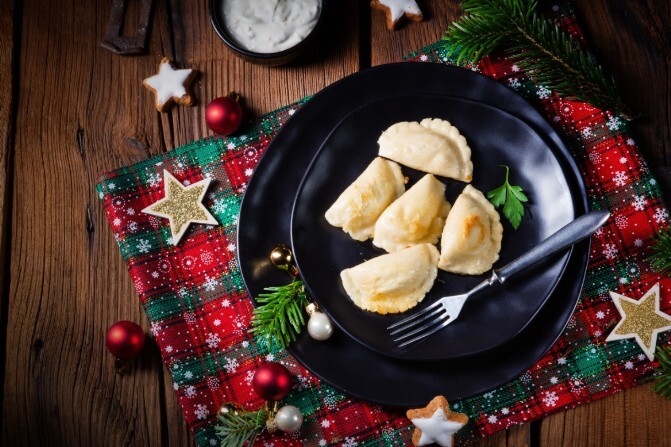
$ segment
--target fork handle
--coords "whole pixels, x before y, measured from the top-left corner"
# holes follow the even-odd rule
[[[603,226],[610,216],[608,211],[603,210],[601,211],[592,211],[581,216],[571,222],[541,242],[529,251],[500,269],[494,271],[494,275],[502,285],[510,277],[552,255],[567,248],[580,241],[590,236],[598,229]]]

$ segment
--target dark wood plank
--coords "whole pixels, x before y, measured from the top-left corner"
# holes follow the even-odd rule
[[[106,329],[117,320],[127,319],[147,325],[127,272],[110,233],[93,186],[98,175],[108,169],[141,159],[160,150],[162,138],[151,102],[138,100],[142,89],[139,80],[153,65],[140,58],[115,57],[98,46],[106,25],[109,3],[63,1],[58,3],[30,2],[23,5],[19,101],[16,124],[12,219],[11,285],[9,293],[6,372],[3,408],[4,430],[8,445],[115,445],[162,446],[161,415],[161,366],[149,348],[137,362],[131,374],[115,376],[112,356],[103,348]]]
[[[667,197],[671,197],[671,178],[666,170],[660,168],[671,165],[671,113],[669,99],[671,88],[671,47],[668,42],[671,31],[671,4],[665,0],[649,0],[633,2],[577,0],[576,5],[592,49],[607,71],[614,76],[625,100],[634,113],[641,115],[632,124],[635,137],[645,157],[656,174],[662,178],[661,184]]]
[[[633,122],[635,130],[640,134],[641,147],[652,165],[666,164],[671,152],[671,130],[669,126],[669,105],[665,95],[669,91],[671,80],[669,76],[669,61],[671,57],[671,48],[668,41],[668,35],[671,30],[671,5],[665,0],[651,0],[636,2],[618,2],[581,0],[576,2],[578,10],[592,49],[608,72],[614,76],[625,99],[634,112],[640,114],[640,118]]]
[[[13,148],[14,106],[14,87],[16,80],[13,73],[14,31],[13,21],[14,9],[13,0],[2,0],[0,14],[0,26],[2,30],[0,34],[0,290],[4,290],[4,268],[8,253],[5,249],[7,241],[7,232],[9,221],[9,202],[11,187],[11,168]]]
[[[632,122],[634,137],[655,175],[660,176],[660,183],[667,198],[671,197],[671,125],[671,112],[669,98],[671,94],[671,51],[668,43],[671,21],[671,6],[665,0],[651,0],[639,2],[616,2],[604,0],[577,0],[576,6],[591,48],[607,71],[614,76],[627,103],[640,117]],[[625,391],[617,395],[544,419],[541,424],[541,445],[633,445],[650,446],[663,445],[671,436],[671,427],[661,421],[669,421],[669,406],[646,386]]]
[[[513,427],[505,431],[498,432],[485,438],[478,440],[472,444],[473,446],[484,447],[530,447],[530,424],[521,424]]]
[[[600,446],[631,445],[652,447],[666,445],[671,435],[667,422],[671,419],[671,406],[660,396],[654,394],[650,385],[644,385],[576,408],[572,410],[554,415],[544,419],[541,429],[541,445],[546,446],[565,445]]]
[[[17,80],[14,75],[15,62],[14,58],[15,48],[14,6],[13,0],[0,0],[0,167],[0,386],[4,382],[7,321],[7,309],[9,296],[6,292],[9,286],[9,246],[10,238],[12,165],[13,161],[15,113],[15,102],[14,87]],[[6,444],[5,430],[1,428],[0,439]],[[0,396],[0,408],[4,397]],[[0,422],[0,427],[5,425]]]
[[[511,428],[506,431],[506,446],[523,447],[529,447],[531,444],[531,424],[522,424]]]
[[[420,2],[429,19],[422,24],[410,23],[398,32],[387,32],[381,12],[365,13],[366,23],[360,23],[358,13],[364,9],[354,0],[339,4],[325,45],[299,64],[277,68],[253,66],[230,55],[210,27],[205,2],[157,1],[147,56],[127,58],[112,55],[98,47],[106,25],[109,2],[27,2],[20,25],[11,22],[10,0],[0,0],[0,81],[12,71],[5,58],[12,54],[11,26],[21,26],[20,83],[15,135],[6,107],[7,82],[0,82],[0,173],[7,171],[10,149],[15,147],[14,175],[0,178],[0,218],[7,207],[7,179],[12,179],[11,282],[7,296],[8,319],[3,403],[3,444],[12,445],[188,445],[192,442],[156,346],[147,348],[129,376],[114,376],[111,356],[103,349],[106,328],[118,319],[130,319],[148,326],[92,186],[100,172],[143,159],[209,134],[202,118],[205,103],[234,89],[243,95],[254,117],[316,91],[363,66],[390,62],[439,38],[458,11],[455,1]],[[580,0],[578,6],[595,51],[622,87],[626,99],[643,117],[633,124],[639,143],[656,172],[668,172],[669,131],[669,4],[660,0],[635,3]],[[668,406],[645,386],[545,419],[540,425],[540,445],[661,445],[671,437]],[[157,114],[150,94],[141,87],[140,80],[153,72],[162,55],[203,71],[195,87],[200,105]],[[484,439],[479,445],[531,445],[529,424]],[[369,26],[369,49],[360,48],[359,31]]]
[[[108,326],[122,318],[147,324],[93,188],[98,173],[131,163],[209,134],[203,122],[204,105],[214,97],[235,89],[245,96],[252,118],[307,95],[358,69],[357,15],[344,22],[345,8],[355,5],[353,0],[340,5],[329,30],[338,41],[325,37],[326,44],[301,63],[279,68],[253,66],[230,55],[211,29],[204,2],[157,2],[147,56],[128,58],[111,55],[97,46],[107,21],[108,4],[64,2],[57,5],[29,4],[23,14],[20,105],[18,112],[14,196],[11,286],[9,297],[7,376],[4,386],[5,439],[12,445],[187,445],[192,442],[174,395],[172,383],[161,365],[156,347],[146,349],[132,373],[121,378],[114,375],[111,356],[104,350],[104,335]],[[203,72],[195,86],[200,105],[190,108],[176,108],[164,115],[154,111],[152,95],[141,87],[141,79],[153,73],[163,55],[173,58],[178,65],[193,67]]]
[[[540,437],[542,446],[567,445],[599,446],[604,445],[625,445],[625,425],[620,423],[622,413],[626,413],[624,395],[620,393],[571,410],[547,417],[542,421]],[[645,443],[637,443],[634,445],[650,445]],[[648,424],[641,430],[645,433]]]
[[[667,168],[671,143],[671,130],[668,98],[671,81],[669,66],[670,51],[668,44],[670,17],[668,2],[660,1],[635,2],[577,1],[579,14],[593,49],[607,70],[614,75],[626,100],[642,116],[632,124],[637,141],[655,173],[659,176],[667,197],[671,197],[671,171]],[[651,429],[638,418],[627,417],[634,412],[650,414],[656,421],[663,416],[654,416],[652,402],[658,397],[650,395],[650,390],[634,389],[613,397],[533,423],[533,430],[540,433],[540,445],[624,445],[626,441],[640,445],[659,445],[655,432],[671,439],[668,426]],[[440,38],[448,23],[460,14],[456,1],[421,3],[423,11],[429,11],[430,21],[420,24],[408,23],[398,32],[386,32],[384,16],[377,11],[372,11],[371,65],[396,61],[402,55],[419,48]],[[482,441],[481,445],[530,445],[531,424],[508,430],[507,435],[494,436]],[[589,414],[591,422],[605,428],[597,440],[584,421],[584,414]]]

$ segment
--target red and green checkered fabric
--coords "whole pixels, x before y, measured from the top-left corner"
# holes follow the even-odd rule
[[[298,379],[298,384],[284,402],[300,407],[305,419],[302,429],[294,434],[261,436],[257,445],[290,446],[302,445],[401,446],[410,444],[411,424],[401,413],[351,398],[317,379],[285,351],[277,351],[247,332],[252,306],[236,261],[236,226],[241,200],[255,165],[284,122],[301,106],[300,102],[268,114],[235,137],[202,139],[161,156],[103,175],[97,187],[111,225],[174,384],[174,388],[198,447],[219,444],[213,428],[217,410],[223,402],[236,402],[252,410],[263,404],[249,383],[257,366],[268,359],[284,363]],[[504,83],[536,105],[558,131],[576,159],[586,184],[592,209],[610,209],[614,216],[593,238],[588,271],[580,301],[561,338],[538,363],[515,380],[486,394],[452,403],[452,409],[469,414],[470,422],[457,436],[460,443],[618,392],[643,382],[654,367],[633,340],[605,343],[606,336],[620,317],[608,294],[609,289],[636,299],[657,282],[661,283],[661,310],[671,314],[671,280],[653,272],[646,261],[651,237],[670,219],[658,187],[639,152],[626,123],[618,117],[585,104],[561,99],[542,85],[538,85],[503,57],[492,57],[472,68]],[[178,246],[171,245],[168,221],[139,212],[164,196],[162,171],[166,169],[185,184],[210,177],[214,180],[204,203],[221,225],[213,227],[194,225]],[[412,60],[433,63],[453,63],[440,41],[410,56]],[[563,6],[554,12],[561,26],[580,37],[573,13]],[[659,343],[669,344],[669,333],[660,335]]]

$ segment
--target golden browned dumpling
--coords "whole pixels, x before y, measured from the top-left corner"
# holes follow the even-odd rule
[[[473,167],[471,160],[471,150],[466,141],[457,128],[446,120],[426,118],[420,122],[402,122],[394,124],[382,133],[378,141],[379,147],[379,155],[395,161],[404,165],[426,172],[467,182],[472,181]]]
[[[392,161],[377,157],[371,163],[357,179],[342,193],[331,207],[325,213],[326,220],[332,225],[341,228],[356,240],[365,241],[373,235],[375,222],[384,210],[405,191],[405,179],[398,164]]]
[[[481,274],[491,269],[494,263],[498,260],[501,247],[503,229],[501,224],[499,215],[493,206],[480,191],[468,184],[456,200],[446,220],[441,241],[441,253],[438,267],[443,270],[454,273],[473,275]]]
[[[341,279],[346,292],[357,306],[365,310],[376,312],[382,314],[403,312],[413,307],[420,302],[431,288],[437,275],[437,264],[439,257],[438,249],[433,244],[421,244],[388,254],[377,257],[341,272]]]
[[[436,244],[445,224],[445,219],[450,209],[450,205],[445,197],[445,185],[431,174],[427,174],[388,207],[379,218],[375,225],[373,244],[389,252],[397,251],[407,247],[424,243]]]

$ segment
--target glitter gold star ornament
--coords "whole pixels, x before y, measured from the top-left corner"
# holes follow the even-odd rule
[[[415,426],[416,428],[413,433],[412,440],[415,446],[419,447],[429,445],[434,443],[443,447],[452,447],[454,440],[454,434],[460,430],[468,421],[468,416],[464,414],[451,412],[448,401],[442,396],[437,396],[424,408],[407,410],[406,415]]]
[[[210,225],[219,225],[216,220],[202,203],[204,197],[211,180],[207,178],[187,186],[182,185],[179,181],[166,170],[164,170],[164,183],[165,197],[146,208],[141,212],[152,215],[169,219],[173,245],[177,245],[185,233],[191,223],[196,223]]]
[[[159,112],[165,112],[175,103],[183,105],[190,106],[195,104],[195,99],[188,90],[197,73],[194,69],[175,69],[168,58],[163,58],[160,64],[158,73],[143,80],[144,85],[155,94],[156,100],[156,107]]]
[[[671,330],[671,316],[660,311],[660,287],[658,282],[638,301],[611,291],[610,295],[620,314],[622,319],[608,336],[605,341],[620,340],[630,338],[634,338],[651,362],[654,358],[655,349],[658,334],[667,330]]]

